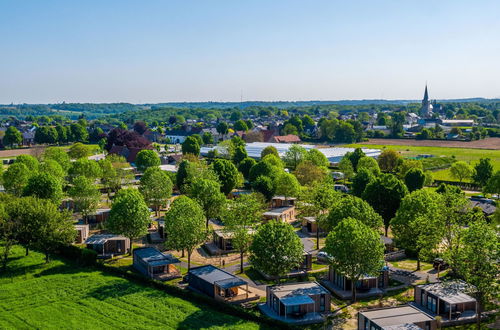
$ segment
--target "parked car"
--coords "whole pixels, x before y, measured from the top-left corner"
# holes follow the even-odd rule
[[[317,255],[317,260],[321,262],[328,263],[331,261],[332,257],[332,256],[327,253],[328,252],[320,251]]]
[[[436,270],[443,270],[448,268],[449,266],[443,259],[439,258],[435,258],[433,262],[433,268]]]

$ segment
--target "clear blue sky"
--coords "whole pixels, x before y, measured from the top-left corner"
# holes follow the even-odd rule
[[[241,92],[244,100],[325,100],[382,98],[391,99],[421,99],[426,80],[431,98],[500,97],[500,0],[384,1],[280,1],[258,0],[104,1],[0,0],[0,103],[100,102],[239,101]]]

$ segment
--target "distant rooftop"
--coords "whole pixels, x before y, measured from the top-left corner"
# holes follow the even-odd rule
[[[329,292],[322,286],[316,282],[301,282],[297,283],[286,284],[273,286],[269,289],[275,294],[276,297],[281,298],[287,298],[299,296],[305,296],[323,294],[329,294]]]
[[[422,285],[418,286],[424,290],[435,295],[440,299],[450,304],[464,303],[469,302],[475,302],[476,299],[468,295],[463,292],[466,288],[466,284],[464,282],[460,282],[450,282],[434,283]]]
[[[415,307],[408,305],[403,306],[370,310],[359,312],[380,327],[384,329],[415,329],[413,323],[432,321],[433,318]]]

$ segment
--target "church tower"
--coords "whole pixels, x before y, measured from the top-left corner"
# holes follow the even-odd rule
[[[428,92],[427,84],[426,83],[424,95],[422,102],[422,106],[420,112],[421,117],[423,118],[427,118],[431,117],[433,108],[431,103],[429,99]]]

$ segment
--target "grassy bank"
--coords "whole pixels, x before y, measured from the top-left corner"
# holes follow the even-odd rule
[[[22,248],[15,247],[7,273],[0,273],[0,329],[65,328],[95,329],[102,328],[134,328],[139,329],[164,328],[208,328],[255,329],[260,328],[258,324],[242,320],[216,311],[207,306],[197,304],[175,297],[156,289],[138,284],[94,269],[83,268],[57,259],[46,265],[42,254],[31,252],[30,256],[24,257]]]

